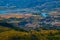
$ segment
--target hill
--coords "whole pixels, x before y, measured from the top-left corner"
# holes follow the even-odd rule
[[[4,26],[0,26],[0,40],[51,40],[49,39],[54,40],[60,40],[60,35],[59,37],[60,33],[60,30],[43,30],[39,31],[33,30],[27,32],[23,31],[19,31],[9,28],[8,28]]]

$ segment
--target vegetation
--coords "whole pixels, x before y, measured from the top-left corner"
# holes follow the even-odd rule
[[[35,31],[37,30],[31,30],[27,32],[25,31],[19,30],[19,32],[16,28],[16,30],[14,29],[1,26],[0,27],[0,40],[60,40],[60,30],[43,30],[42,29],[40,30]]]
[[[34,18],[36,17],[30,17],[26,19],[27,18],[12,18],[1,20],[0,21],[0,40],[60,40],[60,30],[56,30],[60,28],[60,26],[58,27],[55,26],[51,27],[53,25],[46,23],[48,24],[44,23],[44,19],[38,19],[41,17],[37,16],[39,17]],[[31,27],[33,28],[29,29],[31,25]],[[48,22],[50,20],[49,18]],[[46,19],[47,19],[47,18],[46,17]],[[18,22],[17,23],[17,21],[18,21]],[[28,24],[28,25],[27,26],[27,24]],[[34,26],[33,27],[33,25],[34,25]],[[37,25],[38,25],[38,26],[37,27]],[[42,25],[42,26],[41,27],[41,25]],[[26,26],[26,27],[25,28],[25,26]],[[23,27],[23,28],[22,29],[22,27]],[[34,30],[34,28],[35,28],[35,29]]]

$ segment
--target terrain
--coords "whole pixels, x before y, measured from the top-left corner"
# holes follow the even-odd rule
[[[13,28],[9,28],[4,26],[0,26],[0,40],[60,40],[60,30],[43,30],[41,29],[40,31],[37,30],[37,31],[33,30],[27,32],[27,31],[23,31],[20,29],[19,30],[18,29],[17,30]],[[18,31],[17,30],[18,30]]]
[[[60,0],[0,0],[0,40],[60,40]]]
[[[57,11],[53,12],[55,11],[51,12],[47,14],[45,14],[45,17],[42,13],[35,15],[37,14],[29,13],[30,14],[26,13],[24,14],[20,13],[14,14],[15,13],[5,14],[0,14],[0,25],[4,26],[8,26],[9,28],[9,25],[12,26],[18,27],[23,29],[27,30],[27,31],[32,29],[35,30],[36,28],[40,28],[41,27],[45,29],[55,29],[59,30],[60,28],[60,12],[55,12]]]

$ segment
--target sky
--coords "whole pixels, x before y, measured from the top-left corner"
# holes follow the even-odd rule
[[[48,2],[52,2],[53,3],[53,1],[57,1],[57,0],[0,0],[0,13],[5,13],[5,12],[8,12],[12,10],[12,11],[19,11],[20,10],[20,11],[27,11],[27,12],[36,12],[36,13],[39,12],[41,9],[43,9],[44,7],[41,7],[41,6],[43,6],[42,4],[45,4],[47,2],[48,5]],[[54,5],[55,3],[53,4]],[[58,0],[58,1],[60,1]],[[10,10],[8,11],[8,10]],[[47,6],[48,7],[48,6]],[[41,8],[40,7],[41,7]]]

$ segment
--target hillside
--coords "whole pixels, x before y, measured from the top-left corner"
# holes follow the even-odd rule
[[[60,0],[0,0],[0,40],[60,40]]]
[[[43,30],[39,31],[33,30],[27,32],[23,31],[17,31],[13,29],[2,26],[0,26],[0,40],[60,40],[60,35],[59,37],[60,33],[60,30]]]
[[[41,27],[44,29],[48,29],[47,30],[51,29],[55,30],[53,29],[60,30],[60,12],[52,12],[48,14],[45,14],[46,16],[47,17],[41,16],[42,14],[41,15],[31,14],[1,14],[0,17],[0,25],[2,26],[4,26],[11,27],[9,26],[13,27],[11,26],[17,27],[23,29],[27,31],[32,30],[34,30]],[[58,14],[59,14],[59,15],[58,16]]]

